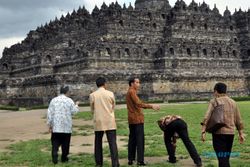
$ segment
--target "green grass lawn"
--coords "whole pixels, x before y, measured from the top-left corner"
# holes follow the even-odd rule
[[[180,161],[175,165],[167,164],[167,154],[163,140],[162,132],[157,126],[156,122],[159,118],[168,114],[172,114],[181,115],[187,123],[190,137],[202,158],[204,166],[211,167],[217,167],[217,160],[213,153],[213,150],[211,140],[211,135],[207,133],[207,141],[203,143],[200,139],[200,123],[202,120],[208,104],[171,104],[164,107],[162,107],[160,111],[156,112],[152,110],[144,110],[145,116],[145,156],[148,157],[162,158],[162,162],[156,163],[149,162],[148,166],[157,167],[169,167],[173,166],[178,167],[184,166]],[[9,147],[11,151],[7,153],[0,153],[0,166],[54,166],[51,162],[50,149],[51,145],[49,140],[33,140],[26,142],[22,142],[12,145]],[[231,158],[231,167],[250,167],[250,142],[247,135],[244,145],[239,144],[237,136],[236,134],[233,149],[233,153],[234,157]],[[84,154],[74,155],[70,154],[70,162],[66,164],[59,163],[57,166],[74,166],[93,167],[95,166],[93,154]],[[127,113],[126,109],[116,110],[116,116],[118,128],[117,133],[121,136],[126,136],[125,140],[127,141],[128,132],[127,117]],[[249,110],[250,106],[250,102],[238,102],[245,125],[245,133],[250,135],[250,114]],[[189,158],[189,156],[181,140],[178,140],[176,153],[178,160]],[[82,112],[75,116],[75,119],[91,120],[91,112]],[[125,145],[124,148],[119,150],[119,158],[127,160],[127,150]],[[104,157],[109,160],[109,149],[104,147]],[[93,127],[87,126],[83,126],[85,127],[80,129],[89,131]],[[110,162],[105,160],[105,165],[106,167],[110,166]],[[84,132],[82,135],[86,135]],[[126,164],[121,166],[127,166]]]

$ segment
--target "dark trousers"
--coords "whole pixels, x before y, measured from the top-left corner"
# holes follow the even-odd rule
[[[62,162],[64,162],[68,161],[68,157],[70,145],[71,133],[52,133],[51,137],[52,149],[52,160],[54,164],[55,162],[55,165],[58,161],[58,150],[61,145],[62,152],[61,159]]]
[[[118,152],[116,140],[116,130],[107,130],[109,131],[105,131],[106,135],[109,145],[111,156],[112,163],[112,167],[119,167]],[[102,166],[103,164],[103,155],[102,140],[104,133],[104,131],[95,131],[95,161],[97,166]]]
[[[172,162],[176,162],[175,151],[175,147],[172,143],[172,138],[174,135],[174,133],[177,133],[182,140],[185,146],[189,153],[195,164],[201,164],[201,159],[195,147],[190,139],[189,139],[187,127],[186,123],[182,120],[181,119],[177,119],[169,124],[164,132],[164,138],[165,144],[169,157],[169,161]]]
[[[234,135],[218,134],[212,134],[213,144],[214,150],[215,150],[219,165],[217,166],[222,167],[230,167],[230,165],[229,161],[232,148],[234,137]]]
[[[129,134],[128,151],[128,160],[131,161],[135,160],[136,150],[137,152],[137,162],[144,162],[144,140],[145,142],[144,135],[144,124],[142,123],[140,124],[129,124]]]

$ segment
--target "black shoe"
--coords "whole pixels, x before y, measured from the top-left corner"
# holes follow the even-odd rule
[[[94,167],[102,167],[104,165],[97,165]]]
[[[53,160],[53,164],[57,165],[56,164],[59,162],[57,160]]]
[[[57,158],[53,157],[52,160],[53,164],[57,164],[58,162]]]
[[[177,162],[176,160],[168,160],[169,163],[173,163],[173,164]]]
[[[131,160],[129,160],[128,163],[128,165],[133,165],[133,161]]]
[[[53,164],[57,164],[58,162],[58,155],[56,154],[52,154],[52,160]]]
[[[197,165],[196,163],[196,167],[202,167],[202,163],[198,163]]]
[[[202,167],[202,161],[200,157],[199,159],[198,159],[194,162],[196,166],[197,167]]]
[[[146,166],[147,164],[143,162],[137,162],[137,165],[140,166]]]
[[[65,163],[69,161],[68,157],[61,159],[61,162],[64,163]]]

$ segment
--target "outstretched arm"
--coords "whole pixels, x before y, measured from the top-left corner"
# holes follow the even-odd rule
[[[142,102],[137,95],[135,91],[131,91],[130,94],[131,98],[136,106],[140,108],[145,108],[145,109],[149,108],[147,109],[159,110],[160,108],[160,106],[158,105],[147,104]]]

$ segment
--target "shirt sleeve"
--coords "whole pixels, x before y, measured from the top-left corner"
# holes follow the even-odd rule
[[[50,127],[54,126],[52,125],[53,115],[53,102],[52,100],[47,111],[47,125]]]
[[[72,99],[70,99],[70,111],[72,115],[78,112],[79,112],[79,110],[78,105],[77,107]]]
[[[90,103],[90,107],[92,114],[94,111],[94,98],[92,94],[91,93],[89,97]]]
[[[144,103],[140,100],[136,93],[136,91],[131,91],[130,94],[131,98],[135,105],[139,108],[152,108],[152,105]]]
[[[208,108],[205,114],[204,118],[202,122],[203,128],[204,131],[206,126],[206,125],[211,116],[211,114],[214,108],[213,101],[212,99],[209,103]]]
[[[235,120],[235,124],[238,131],[243,130],[243,123],[241,117],[240,111],[237,105],[236,105]]]
[[[113,107],[112,105],[113,112],[114,111],[116,103],[114,93],[112,93],[112,103]]]

